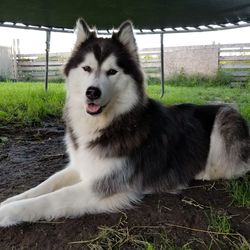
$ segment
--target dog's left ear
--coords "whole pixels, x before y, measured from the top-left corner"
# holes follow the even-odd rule
[[[125,21],[125,22],[121,24],[116,35],[116,36],[121,43],[126,47],[133,56],[137,57],[137,46],[136,41],[134,35],[133,29],[133,25],[131,21]]]

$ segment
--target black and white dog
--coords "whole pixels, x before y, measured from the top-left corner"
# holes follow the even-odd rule
[[[228,179],[243,175],[250,170],[250,140],[248,124],[235,109],[225,105],[206,105],[200,106],[189,104],[185,104],[166,107],[146,96],[144,89],[144,80],[138,57],[138,53],[131,22],[127,21],[121,25],[117,33],[113,34],[111,38],[98,38],[95,31],[91,31],[86,23],[81,18],[77,23],[77,40],[72,54],[65,67],[67,95],[65,109],[66,133],[66,142],[70,159],[69,165],[63,170],[55,174],[39,185],[21,194],[8,199],[1,204],[0,211],[0,226],[5,227],[25,221],[48,220],[61,217],[78,216],[88,213],[98,213],[116,211],[127,207],[141,199],[144,194],[158,192],[177,192],[185,187],[194,179],[210,180],[222,178]]]

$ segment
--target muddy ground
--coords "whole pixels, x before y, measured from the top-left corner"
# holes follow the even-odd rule
[[[150,195],[145,197],[142,203],[131,210],[114,214],[87,215],[80,218],[70,219],[61,219],[57,221],[49,222],[26,223],[8,228],[0,228],[0,249],[90,249],[152,249],[145,242],[153,244],[156,249],[169,249],[174,246],[181,246],[185,245],[191,249],[235,249],[239,246],[247,245],[250,240],[250,223],[249,208],[243,208],[231,203],[232,199],[224,190],[223,182],[193,182],[190,188],[178,195],[164,194]],[[15,127],[14,125],[0,126],[0,202],[9,197],[24,191],[38,184],[55,172],[63,168],[67,162],[63,140],[64,128],[61,122],[44,122],[41,127],[25,128]],[[218,235],[208,231],[208,217],[212,208],[214,212],[229,215],[231,222],[231,231],[240,235]],[[81,243],[71,243],[77,241],[84,241]]]

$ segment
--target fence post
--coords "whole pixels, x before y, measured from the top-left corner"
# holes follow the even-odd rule
[[[13,39],[12,51],[13,55],[13,67],[14,79],[16,82],[18,77],[17,66],[17,56],[16,45],[16,41],[17,40]]]
[[[161,97],[165,96],[164,95],[165,90],[164,89],[164,33],[162,33],[160,34],[161,50]]]
[[[46,58],[45,73],[45,90],[47,93],[48,89],[48,74],[49,58],[50,42],[51,32],[52,31],[48,30],[46,32]]]

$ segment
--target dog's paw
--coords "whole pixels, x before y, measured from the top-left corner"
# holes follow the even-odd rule
[[[17,224],[21,221],[18,221],[17,211],[14,210],[16,210],[15,207],[11,206],[10,207],[10,203],[9,205],[2,206],[0,209],[0,227],[6,227],[11,226]]]

